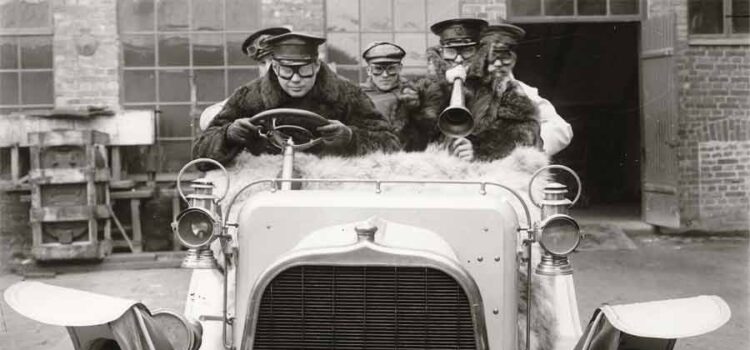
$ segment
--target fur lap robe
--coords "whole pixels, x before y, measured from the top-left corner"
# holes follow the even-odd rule
[[[467,162],[450,155],[445,150],[433,145],[423,152],[374,153],[360,157],[345,158],[337,157],[322,157],[301,153],[295,155],[295,177],[325,179],[436,180],[468,180],[497,182],[513,189],[523,197],[531,211],[533,221],[539,220],[540,212],[529,200],[527,187],[531,176],[538,169],[548,164],[548,157],[535,148],[527,147],[518,148],[505,158],[490,162]],[[281,172],[282,157],[278,155],[253,156],[246,153],[240,155],[227,169],[232,182],[223,206],[244,186],[256,180],[277,178]],[[534,278],[532,290],[533,319],[531,349],[551,349],[555,335],[551,334],[553,318],[552,306],[548,304],[550,289]],[[478,186],[474,189],[463,186],[450,186],[431,184],[401,184],[396,186],[382,185],[382,192],[397,191],[401,193],[465,193],[470,190],[479,193]],[[304,190],[374,190],[374,184],[338,183],[307,183],[302,186]],[[524,344],[526,315],[525,268],[524,264],[519,274],[521,286],[519,308],[519,343]],[[228,220],[234,223],[244,201],[254,193],[270,190],[270,185],[258,185],[243,192],[233,207]],[[223,193],[225,181],[220,170],[207,172],[207,178],[212,180],[216,187],[215,193]],[[537,178],[533,188],[535,198],[540,199],[544,185],[549,181],[545,173]],[[511,196],[506,190],[493,186],[487,186],[487,195]],[[511,199],[522,225],[526,226],[524,214],[516,199]],[[535,246],[533,264],[539,263],[540,251]]]

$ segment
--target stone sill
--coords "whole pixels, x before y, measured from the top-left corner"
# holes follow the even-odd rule
[[[693,46],[750,46],[750,36],[745,37],[733,37],[729,38],[725,37],[693,37],[688,39],[688,45]]]

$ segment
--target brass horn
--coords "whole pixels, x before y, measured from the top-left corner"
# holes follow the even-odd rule
[[[465,106],[465,101],[463,89],[463,81],[460,79],[454,79],[450,102],[449,106],[442,111],[438,118],[438,128],[443,134],[449,137],[461,138],[470,135],[474,127],[474,119],[472,114]]]

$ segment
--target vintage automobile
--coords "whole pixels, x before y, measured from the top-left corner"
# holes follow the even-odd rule
[[[716,295],[598,308],[585,330],[581,328],[571,265],[567,257],[581,242],[581,229],[567,210],[580,196],[580,180],[574,200],[566,199],[567,186],[551,181],[550,172],[565,167],[518,160],[479,165],[458,164],[448,156],[436,154],[379,154],[352,160],[334,160],[294,153],[321,142],[312,130],[327,120],[311,112],[284,109],[267,111],[252,118],[265,129],[264,136],[284,150],[282,156],[249,157],[227,170],[212,159],[197,159],[184,166],[177,180],[177,189],[188,205],[173,222],[175,234],[188,251],[182,267],[193,269],[184,312],[151,311],[137,302],[32,282],[21,282],[7,289],[5,298],[16,311],[41,322],[66,326],[76,349],[177,349],[182,350],[263,349],[672,349],[677,338],[702,334],[722,326],[731,315],[727,304]],[[180,178],[186,169],[204,161],[220,168],[191,183],[192,192],[185,194]],[[415,169],[431,167],[441,178],[415,178]],[[483,167],[482,171],[468,172],[472,167]]]

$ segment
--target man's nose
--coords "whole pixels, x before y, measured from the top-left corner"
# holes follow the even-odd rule
[[[301,78],[298,73],[295,72],[290,79],[290,81],[294,82],[298,82],[302,79]]]
[[[464,60],[463,56],[460,54],[458,54],[454,60],[454,62],[458,63],[462,63]]]

